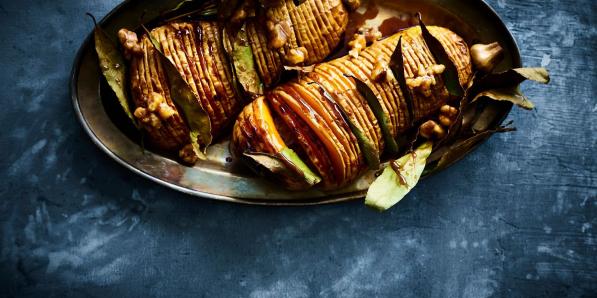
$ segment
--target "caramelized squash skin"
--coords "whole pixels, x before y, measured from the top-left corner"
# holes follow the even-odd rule
[[[354,80],[344,75],[354,76],[365,82],[376,95],[389,122],[388,126],[394,138],[433,115],[451,98],[443,82],[441,74],[442,66],[438,65],[424,41],[419,27],[412,27],[380,41],[375,42],[361,52],[357,58],[348,56],[317,65],[313,71],[291,82],[278,86],[260,99],[261,103],[269,105],[274,112],[274,123],[282,122],[294,131],[291,147],[302,154],[302,158],[310,164],[322,176],[322,188],[327,189],[334,189],[344,186],[353,181],[366,169],[361,150],[355,141],[355,137],[342,118],[335,114],[333,106],[318,88],[323,88],[351,121],[371,141],[379,155],[383,152],[385,144],[378,121],[366,101],[356,88]],[[432,35],[439,40],[457,69],[461,85],[466,85],[472,78],[472,66],[468,47],[462,38],[451,31],[441,27],[427,26]],[[387,64],[401,37],[405,74],[413,100],[414,117],[410,120],[404,95],[405,90],[401,90],[398,83],[389,70],[385,79],[373,80],[371,76],[376,60],[380,59]],[[248,135],[243,129],[249,126],[250,118],[240,117],[234,129],[232,141],[237,152],[242,152],[249,142],[239,137]],[[273,147],[260,144],[269,140],[263,135],[252,138],[252,146],[266,149]],[[241,115],[247,113],[248,106]]]

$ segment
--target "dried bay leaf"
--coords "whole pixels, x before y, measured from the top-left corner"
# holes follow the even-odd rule
[[[544,84],[548,84],[550,80],[549,72],[544,68],[514,68],[500,73],[488,74],[475,83],[475,90],[492,89],[510,87],[515,87],[517,86],[526,80],[529,80]]]
[[[508,101],[518,106],[528,110],[531,110],[536,106],[521,92],[519,87],[508,87],[506,88],[495,89],[483,91],[479,93],[473,98],[472,102],[476,102],[479,98],[486,97],[498,101]]]
[[[100,69],[109,86],[116,96],[122,109],[135,126],[137,126],[137,122],[131,111],[127,89],[127,75],[126,62],[123,55],[118,49],[116,43],[110,39],[106,32],[98,25],[93,15],[87,13],[94,20],[94,38],[95,48],[99,61]]]
[[[423,22],[420,13],[418,15],[420,27],[422,31],[422,35],[428,48],[437,62],[445,66],[445,70],[442,74],[443,81],[450,94],[454,96],[464,96],[464,91],[459,80],[458,71],[455,65],[440,42],[431,34]]]
[[[389,66],[395,78],[398,82],[401,91],[405,100],[406,105],[410,124],[412,125],[414,121],[414,110],[413,108],[414,104],[412,95],[411,91],[406,83],[404,68],[404,60],[402,50],[402,36],[401,36],[395,49],[392,54],[390,59]]]

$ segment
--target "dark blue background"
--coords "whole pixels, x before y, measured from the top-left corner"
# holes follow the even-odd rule
[[[76,51],[92,27],[84,12],[103,16],[120,1],[26,0],[0,2],[0,147],[0,296],[163,296],[170,293],[178,296],[323,297],[384,296],[419,297],[578,297],[597,293],[596,213],[597,209],[597,136],[596,51],[597,41],[596,1],[490,0],[520,44],[524,65],[549,67],[553,80],[549,86],[524,85],[525,92],[539,107],[533,113],[514,109],[509,117],[519,129],[516,133],[495,136],[467,158],[447,170],[424,181],[404,201],[383,215],[363,207],[362,201],[317,207],[277,208],[243,206],[194,198],[166,189],[127,171],[98,150],[84,133],[74,116],[69,93],[69,74]]]

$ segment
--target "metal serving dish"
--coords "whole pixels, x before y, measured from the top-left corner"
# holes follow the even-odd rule
[[[270,205],[303,205],[339,202],[363,197],[375,173],[368,173],[348,187],[331,192],[325,192],[316,189],[304,192],[287,191],[272,183],[258,177],[236,161],[231,160],[228,148],[228,139],[220,140],[211,146],[208,152],[209,161],[200,161],[193,167],[184,166],[172,159],[151,151],[142,149],[135,137],[126,127],[127,122],[113,115],[112,108],[115,101],[111,92],[100,79],[100,73],[92,39],[90,34],[81,47],[75,59],[71,77],[71,88],[73,105],[80,122],[95,144],[109,156],[135,173],[168,187],[194,196],[240,203]],[[367,22],[374,25],[400,12],[422,12],[427,25],[444,26],[458,33],[469,43],[498,41],[506,51],[506,56],[499,68],[503,69],[521,66],[518,47],[504,24],[492,8],[480,0],[421,0],[417,1],[386,1],[378,6],[379,10],[376,18]],[[138,26],[144,13],[164,11],[176,5],[180,0],[127,0],[112,10],[99,24],[110,34],[115,34],[121,27],[134,28]],[[495,117],[495,122],[500,122],[509,114],[510,106],[501,105]],[[368,3],[363,3],[362,8],[366,7]]]

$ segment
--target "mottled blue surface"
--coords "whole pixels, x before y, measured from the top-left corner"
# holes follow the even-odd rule
[[[213,297],[218,296],[281,297],[371,297],[375,296],[424,297],[586,297],[597,294],[597,163],[597,148],[596,1],[495,0],[490,3],[505,20],[521,47],[524,65],[544,65],[552,71],[552,82],[548,87],[525,85],[525,90],[539,108],[533,113],[515,110],[509,115],[520,131],[496,136],[462,161],[444,172],[423,181],[407,199],[382,215],[365,208],[360,201],[317,207],[293,208],[250,207],[197,199],[164,188],[132,174],[99,151],[85,134],[74,116],[69,93],[69,74],[76,51],[91,27],[83,13],[90,11],[101,17],[119,1],[75,0],[40,1],[0,1],[0,88],[2,96],[0,144],[0,296],[141,296]]]

